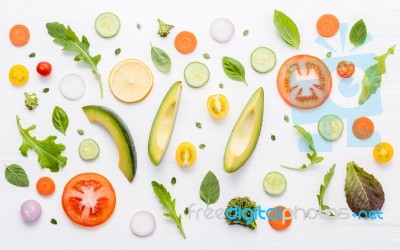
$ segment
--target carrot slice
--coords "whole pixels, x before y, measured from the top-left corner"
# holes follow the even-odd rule
[[[319,34],[324,37],[330,37],[334,35],[338,32],[339,28],[339,20],[334,15],[330,14],[326,14],[324,15],[323,15],[318,19],[316,27]]]
[[[194,34],[188,31],[182,31],[176,35],[174,42],[175,47],[180,53],[187,54],[192,52],[196,49],[197,45],[197,40]]]
[[[283,230],[287,228],[291,225],[292,219],[292,215],[290,211],[286,207],[282,206],[278,206],[273,209],[270,210],[268,214],[268,219],[270,226],[276,230]],[[284,216],[281,215],[284,214]]]
[[[358,117],[353,123],[352,129],[354,136],[360,139],[366,139],[372,136],[372,135],[374,131],[374,125],[373,123],[369,118],[365,117]]]
[[[46,196],[53,194],[55,190],[55,184],[53,180],[49,177],[42,177],[37,181],[36,186],[36,188],[39,194]]]
[[[10,29],[9,36],[11,43],[16,46],[23,46],[27,44],[28,43],[30,38],[30,34],[29,30],[26,26],[21,24],[17,24]]]

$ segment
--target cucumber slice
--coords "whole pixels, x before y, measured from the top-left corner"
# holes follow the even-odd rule
[[[283,174],[282,174],[278,172],[271,172],[267,174],[266,175],[263,182],[263,187],[266,193],[270,195],[277,196],[281,194],[285,191],[287,184],[286,179]]]
[[[186,67],[184,71],[184,76],[186,83],[190,86],[194,88],[199,88],[203,86],[208,82],[210,75],[210,73],[208,67],[204,64],[200,62],[195,61],[190,63],[186,66]]]
[[[260,73],[266,73],[270,71],[275,67],[276,61],[276,56],[274,52],[270,49],[266,47],[257,47],[252,53],[250,59],[251,65],[255,71],[259,72]]]
[[[79,150],[79,154],[82,159],[87,161],[96,159],[98,157],[100,150],[98,145],[97,142],[92,139],[85,139],[80,143]]]
[[[105,38],[110,38],[118,34],[118,33],[120,29],[120,21],[117,15],[114,14],[110,12],[100,14],[96,19],[95,22],[95,29],[98,35]]]
[[[331,114],[323,116],[319,121],[318,124],[318,131],[322,138],[329,141],[333,141],[338,139],[342,134],[344,126],[342,121],[341,118],[335,115]]]

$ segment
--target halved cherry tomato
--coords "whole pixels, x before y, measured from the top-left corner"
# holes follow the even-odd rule
[[[388,162],[392,159],[394,152],[394,150],[390,143],[385,142],[381,142],[374,147],[373,154],[374,157],[377,162],[384,163]]]
[[[51,74],[52,70],[52,67],[50,63],[46,62],[41,62],[37,65],[36,69],[39,74],[43,76],[47,76]]]
[[[340,77],[344,78],[348,78],[350,77],[354,74],[355,70],[355,66],[352,62],[348,61],[341,61],[337,66],[337,72]]]
[[[220,94],[216,94],[214,95],[210,95],[208,98],[207,103],[207,107],[208,111],[212,118],[216,119],[217,120],[225,118],[229,111],[229,103],[227,99],[224,95]]]
[[[28,69],[25,66],[18,64],[10,68],[9,73],[9,79],[11,83],[15,86],[21,86],[25,84],[29,79],[29,73]]]
[[[290,58],[285,61],[280,68],[277,78],[277,86],[280,94],[284,101],[293,107],[301,109],[310,109],[315,108],[323,104],[329,96],[332,86],[332,81],[330,71],[323,61],[316,57],[309,55],[297,55]]]
[[[291,225],[292,219],[292,215],[290,211],[286,207],[282,206],[278,206],[271,210],[268,214],[268,220],[272,228],[276,230],[283,230],[287,228]]]
[[[182,142],[178,147],[176,151],[176,160],[179,166],[184,167],[191,166],[195,163],[197,155],[196,152],[196,150],[193,144],[189,142]]]
[[[110,182],[102,175],[95,173],[84,173],[75,176],[65,186],[62,197],[62,205],[65,213],[72,221],[82,226],[91,227],[99,225],[108,220],[113,213],[115,208],[116,200],[115,192]]]
[[[36,188],[39,194],[46,196],[53,194],[55,190],[55,184],[53,180],[49,177],[42,177],[37,181],[36,186]]]

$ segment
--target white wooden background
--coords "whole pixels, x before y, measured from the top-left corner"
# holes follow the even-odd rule
[[[185,1],[137,0],[89,1],[16,0],[1,2],[0,15],[0,115],[0,164],[16,163],[24,166],[32,185],[28,188],[16,188],[0,177],[0,249],[189,249],[318,249],[400,249],[400,194],[398,154],[389,164],[379,165],[372,158],[372,148],[346,148],[346,136],[333,145],[333,152],[323,154],[326,158],[322,165],[303,172],[293,172],[279,167],[280,163],[294,164],[304,162],[304,154],[297,150],[298,134],[283,119],[284,114],[290,114],[290,109],[278,95],[275,78],[280,65],[285,59],[293,55],[303,53],[324,57],[327,50],[315,43],[316,34],[315,25],[317,18],[323,13],[334,13],[342,22],[351,24],[363,17],[374,40],[359,49],[361,53],[383,53],[393,44],[400,44],[400,5],[398,1],[364,1],[258,0],[242,1],[220,0]],[[239,195],[248,195],[264,207],[279,205],[317,208],[316,196],[324,175],[333,163],[337,164],[335,175],[325,197],[326,203],[336,208],[347,207],[344,194],[345,165],[352,159],[379,179],[385,190],[384,219],[380,221],[349,220],[295,220],[290,228],[283,232],[274,231],[266,221],[258,221],[258,229],[253,231],[237,226],[228,226],[223,220],[189,219],[183,215],[183,224],[188,238],[184,240],[172,222],[162,216],[163,210],[153,193],[150,182],[154,180],[164,183],[176,199],[178,213],[194,202],[198,208],[205,207],[197,194],[202,178],[209,169],[219,177],[222,197],[211,208],[223,208],[230,198]],[[106,224],[97,228],[88,229],[76,226],[65,216],[60,203],[63,186],[75,174],[92,171],[106,175],[113,184],[117,195],[117,206],[114,214]],[[162,97],[172,83],[183,78],[183,70],[186,64],[194,60],[205,61],[211,72],[210,84],[201,89],[192,89],[184,85],[180,110],[171,142],[163,163],[157,168],[152,165],[147,156],[147,143],[149,128]],[[263,85],[265,92],[265,114],[261,136],[253,156],[241,170],[233,174],[224,173],[222,166],[223,151],[231,129],[242,108],[255,89]],[[129,126],[135,141],[138,157],[137,177],[129,184],[117,167],[117,151],[111,138],[102,127],[89,124],[80,108],[88,104],[104,105],[116,110]],[[116,63],[125,58],[139,58],[150,66],[155,76],[155,85],[150,95],[143,102],[132,105],[123,104],[113,97],[107,86],[108,73]],[[32,132],[40,138],[53,134],[67,146],[68,165],[61,172],[55,173],[40,169],[33,152],[26,159],[18,151],[21,140],[15,121],[15,115],[20,115],[23,126],[37,123],[37,129]],[[88,68],[74,62],[72,55],[64,55],[46,32],[45,22],[56,21],[69,25],[80,35],[85,34],[91,43],[91,53],[102,53],[99,69],[103,77],[105,97],[100,99],[98,84]],[[392,143],[397,154],[400,147],[399,133],[400,117],[398,112],[400,88],[400,50],[387,60],[387,74],[383,77],[382,96],[383,113],[372,118],[383,139]],[[287,46],[276,34],[272,21],[274,8],[283,11],[296,21],[301,33],[301,45],[299,51]],[[68,72],[80,73],[87,82],[87,90],[83,98],[74,102],[64,99],[58,90],[59,79]],[[260,75],[252,71],[248,58],[254,48],[263,45],[271,48],[277,53],[277,66],[270,74]],[[138,238],[129,231],[129,221],[134,212],[144,209],[151,211],[157,218],[157,230],[150,238]],[[120,33],[113,39],[102,39],[94,31],[94,21],[97,15],[106,11],[114,12],[120,17],[122,24]],[[197,164],[188,170],[177,167],[174,157],[175,150],[180,141],[190,141],[197,145],[203,143],[207,146],[205,150],[198,150]],[[216,17],[229,17],[234,23],[237,31],[234,39],[226,44],[217,44],[209,34],[209,25]],[[221,92],[229,98],[231,108],[229,116],[224,121],[215,122],[207,114],[205,102],[208,95]],[[286,192],[280,197],[268,197],[261,188],[264,174],[274,170],[281,171],[287,177],[288,185]],[[229,80],[223,73],[220,61],[225,54],[239,59],[245,65],[249,86]],[[86,137],[94,137],[102,149],[97,161],[87,163],[78,158],[77,147],[83,138],[76,133],[77,128],[84,129]],[[173,48],[173,38],[180,30],[191,30],[198,37],[198,48],[190,55],[181,55]],[[172,73],[166,75],[158,72],[151,63],[149,42],[168,51],[173,61]],[[24,224],[19,215],[19,207],[26,199],[36,199],[42,204],[43,214],[39,222],[33,225]],[[31,32],[31,40],[27,46],[20,48],[13,47],[8,40],[9,29],[16,23],[27,24]],[[28,84],[20,88],[12,87],[8,80],[8,69],[17,62],[26,65],[32,73]],[[62,106],[71,117],[66,138],[51,126],[51,112],[55,104]],[[57,186],[55,194],[47,199],[39,196],[34,187],[37,179],[45,175],[52,176]],[[52,75],[44,80],[35,73],[35,66],[40,59],[50,61],[54,68]],[[39,93],[40,105],[34,112],[28,111],[23,104],[25,91]],[[175,26],[168,38],[162,39],[156,34],[158,17]],[[206,62],[201,55],[207,51],[212,58]],[[121,56],[114,57],[115,48],[122,48]],[[194,126],[198,120],[204,125],[201,131]],[[249,37],[241,37],[244,29],[250,29]],[[172,187],[170,180],[175,175],[178,183]],[[48,95],[40,92],[45,86],[50,88]],[[305,127],[315,133],[315,124]],[[270,134],[276,134],[276,142],[270,141]],[[58,225],[51,225],[50,218],[57,219]],[[31,52],[36,52],[36,58],[27,58]],[[141,32],[136,29],[136,23],[143,25]],[[224,82],[224,90],[218,88],[219,82]]]

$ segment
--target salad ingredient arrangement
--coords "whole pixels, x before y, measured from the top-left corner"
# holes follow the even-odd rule
[[[250,211],[254,211],[258,207],[256,203],[246,196],[247,197],[236,197],[231,199],[227,205],[225,215],[228,215],[228,218],[226,218],[226,222],[230,225],[235,225],[233,224],[240,225],[246,227],[248,227],[253,230],[257,228],[257,224],[253,217],[251,216]],[[238,216],[239,213],[245,209],[247,209],[247,211],[243,212],[247,215],[245,216]],[[235,219],[230,219],[233,218]]]
[[[300,44],[300,34],[296,24],[295,23],[291,18],[284,13],[278,10],[275,10],[274,13],[273,18],[273,22],[276,29],[278,33],[285,42],[291,46],[297,49],[299,48]]]
[[[220,193],[220,187],[219,182],[217,178],[213,172],[209,171],[208,171],[203,180],[201,184],[199,193],[200,195],[201,200],[202,200],[208,205],[215,203],[219,199]]]
[[[226,18],[218,18],[213,21],[211,25],[210,30],[211,35],[215,41],[222,43],[225,43],[229,41],[233,38],[235,31],[232,21]]]
[[[5,179],[11,184],[18,187],[29,187],[29,180],[27,175],[24,169],[20,166],[16,164],[12,164],[10,165],[4,165],[6,166],[5,171]]]
[[[245,70],[243,66],[239,61],[235,59],[230,57],[224,56],[222,59],[222,66],[225,73],[229,78],[235,81],[239,81],[244,83],[244,84],[248,85],[245,78]]]
[[[109,12],[106,12],[101,14],[96,18],[95,23],[95,29],[98,35],[99,35],[104,38],[110,38],[116,36],[119,32],[121,24],[119,19],[118,16],[113,13]]]
[[[167,37],[169,34],[171,29],[175,27],[174,26],[166,23],[164,22],[159,18],[157,20],[159,25],[159,29],[158,32],[157,32],[160,37]],[[141,28],[141,25],[139,24],[138,23],[137,27],[140,31]]]
[[[176,161],[180,167],[188,167],[192,166],[195,162],[197,157],[196,149],[192,143],[188,142],[183,142],[179,144],[176,150]]]
[[[147,211],[139,211],[134,214],[131,219],[130,225],[132,233],[140,237],[145,237],[149,236],[154,233],[154,232],[156,228],[156,222],[155,218],[153,214]]]
[[[390,144],[386,142],[381,142],[376,145],[373,150],[373,155],[375,160],[380,163],[385,163],[389,162],[392,158],[394,154],[394,150],[391,144]]]
[[[174,45],[177,50],[178,51],[183,54],[187,54],[191,53],[196,49],[197,45],[197,39],[195,35],[192,32],[188,31],[181,31],[181,32],[177,34],[174,41]]]
[[[365,43],[367,36],[367,29],[363,19],[360,19],[353,25],[350,31],[350,36],[349,34],[350,42],[355,46],[359,46]]]
[[[194,88],[198,88],[202,87],[207,84],[209,80],[210,74],[208,67],[204,64],[200,62],[196,61],[192,62],[191,62],[185,67],[184,71],[184,75],[185,81],[189,86]]]
[[[33,200],[27,200],[21,205],[20,209],[20,213],[22,218],[24,222],[29,223],[33,223],[37,221],[41,216],[42,211],[41,206],[37,201]]]
[[[279,172],[273,171],[275,172],[270,172],[265,175],[263,182],[263,187],[265,192],[270,195],[274,196],[278,196],[282,194],[286,189],[287,183],[285,176]]]
[[[317,22],[316,26],[318,34],[324,37],[331,37],[335,35],[338,31],[340,26],[339,21],[336,16],[335,16],[331,14],[325,14],[321,16],[320,16]]]
[[[68,116],[64,110],[60,107],[59,106],[55,106],[53,110],[52,117],[52,121],[54,128],[55,128],[60,132],[65,135],[69,124],[69,120]]]
[[[276,62],[276,56],[274,52],[270,49],[266,47],[259,47],[255,49],[254,49],[252,53],[251,52],[250,61],[251,65],[254,70],[259,73],[266,73],[270,71],[275,68]]]
[[[25,99],[25,106],[30,110],[32,110],[36,108],[39,104],[39,100],[36,94],[34,93],[30,94],[26,92],[24,93]]]
[[[324,203],[324,196],[327,189],[334,174],[335,168],[335,163],[330,169],[326,175],[324,177],[323,183],[320,187],[319,193],[317,196],[317,198],[320,210],[321,213],[326,214],[326,210],[330,209],[330,207]],[[331,211],[330,214],[332,216],[334,215]]]
[[[224,159],[224,170],[229,173],[235,172],[245,164],[252,154],[257,144],[261,130],[263,121],[264,105],[264,93],[263,88],[259,87],[254,93],[242,111],[231,133],[225,150]]]
[[[100,149],[96,141],[92,139],[84,139],[80,144],[78,149],[80,157],[84,160],[89,161],[93,160],[97,158],[100,152]]]
[[[70,100],[76,100],[82,97],[85,91],[86,87],[86,85],[84,79],[79,75],[75,73],[70,73],[63,76],[60,81],[59,86],[61,94],[66,98]]]
[[[171,60],[168,54],[163,50],[150,44],[151,46],[151,58],[155,67],[161,72],[166,73],[170,72],[171,70]]]
[[[323,116],[319,121],[318,124],[318,131],[322,138],[323,138],[328,141],[334,141],[340,138],[343,132],[344,128],[343,122],[341,118],[336,115],[331,114]]]
[[[42,177],[37,181],[36,185],[36,189],[39,194],[43,196],[48,196],[54,193],[55,189],[55,182],[49,177]]]
[[[227,98],[222,94],[216,94],[214,95],[210,95],[207,100],[207,108],[208,112],[213,119],[218,120],[223,119],[226,117],[229,112],[229,103]]]

